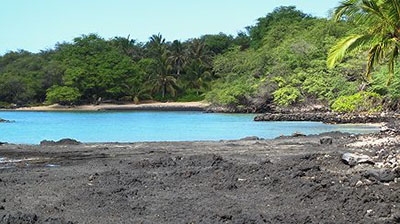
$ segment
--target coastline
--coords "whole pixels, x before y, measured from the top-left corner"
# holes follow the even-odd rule
[[[96,105],[90,105],[68,106],[63,106],[56,104],[47,106],[25,107],[11,109],[11,111],[113,111],[122,110],[141,111],[145,110],[154,111],[206,111],[210,104],[203,102],[168,102],[164,103],[160,102],[153,102],[155,103],[131,104],[107,104],[107,103]]]
[[[379,156],[375,164],[366,163],[351,166],[343,162],[342,155],[346,153],[360,153],[373,156],[375,152],[380,152],[382,143],[372,141],[380,139],[384,136],[367,135],[355,136],[337,133],[326,133],[322,135],[292,137],[269,140],[246,140],[191,142],[154,142],[74,144],[70,142],[60,144],[28,145],[0,145],[1,158],[0,163],[0,223],[17,223],[21,220],[32,223],[140,223],[144,221],[154,223],[262,223],[266,220],[276,223],[317,223],[323,221],[335,223],[395,223],[400,217],[400,203],[397,199],[400,192],[399,181],[395,181],[400,177],[395,168],[387,168],[389,177],[376,175],[382,170],[378,161],[392,161],[392,157]],[[396,144],[386,144],[387,153],[396,150]],[[360,142],[371,142],[372,144],[357,146]]]

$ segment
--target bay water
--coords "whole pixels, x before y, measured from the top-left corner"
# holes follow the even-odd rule
[[[193,112],[162,112],[146,111],[80,112],[33,112],[11,111],[0,111],[0,118],[13,121],[9,123],[0,123],[0,142],[4,142],[20,144],[37,144],[44,140],[58,140],[64,138],[72,138],[82,142],[128,142],[151,141],[191,141],[214,140],[230,140],[243,138],[249,136],[257,136],[262,138],[271,139],[283,135],[290,135],[296,132],[300,132],[304,134],[317,134],[325,132],[336,131],[355,133],[369,133],[379,131],[378,127],[369,125],[332,125],[319,122],[253,122],[253,114],[228,114]]]

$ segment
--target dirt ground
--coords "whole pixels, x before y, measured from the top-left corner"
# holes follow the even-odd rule
[[[265,223],[400,223],[400,188],[397,180],[386,182],[377,181],[366,176],[365,171],[373,165],[363,164],[351,167],[341,161],[342,153],[358,151],[374,153],[364,149],[355,149],[344,146],[356,141],[358,137],[337,133],[325,134],[333,138],[333,144],[321,145],[320,140],[321,136],[291,137],[272,140],[252,140],[205,142],[158,142],[154,143],[58,145],[52,146],[0,145],[0,200],[0,223]]]

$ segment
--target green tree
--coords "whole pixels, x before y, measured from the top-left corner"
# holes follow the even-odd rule
[[[328,67],[332,68],[345,57],[347,52],[358,50],[368,50],[366,72],[366,77],[369,82],[371,72],[376,65],[382,62],[387,63],[389,72],[388,83],[390,83],[394,73],[395,63],[399,54],[400,40],[400,1],[396,0],[345,0],[336,9],[334,13],[334,18],[336,21],[343,20],[355,23],[359,28],[349,35],[339,41],[331,49],[327,61]]]
[[[168,58],[170,64],[172,64],[173,68],[176,73],[176,76],[179,77],[187,61],[187,53],[183,45],[180,41],[176,40],[174,40],[171,45],[170,48],[170,54]]]
[[[78,89],[76,88],[65,86],[53,86],[47,90],[46,99],[47,102],[52,104],[57,103],[61,105],[71,105],[77,102],[78,102],[79,99],[81,95]]]
[[[94,34],[75,38],[73,44],[67,44],[59,46],[58,56],[65,69],[65,73],[63,77],[64,85],[77,88],[80,92],[84,101],[89,102],[97,101],[98,98],[109,99],[118,99],[124,96],[124,85],[126,80],[139,74],[137,68],[130,58],[124,54],[107,41],[100,37]]]

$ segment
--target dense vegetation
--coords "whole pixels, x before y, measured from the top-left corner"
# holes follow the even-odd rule
[[[23,50],[7,53],[0,57],[0,104],[5,107],[15,104],[19,106],[49,103],[59,103],[65,105],[106,102],[133,102],[138,103],[144,100],[173,101],[195,101],[204,99],[216,105],[227,107],[234,111],[260,112],[275,108],[284,108],[317,104],[339,111],[378,111],[388,107],[395,109],[400,95],[400,78],[395,66],[382,67],[377,63],[367,69],[365,65],[366,51],[355,51],[339,56],[342,63],[333,68],[328,69],[326,61],[331,48],[346,37],[360,30],[360,27],[349,19],[336,22],[325,18],[316,18],[302,12],[293,7],[280,7],[263,17],[259,18],[256,24],[235,36],[223,34],[207,35],[182,42],[178,40],[166,41],[161,34],[154,35],[145,43],[139,43],[129,38],[117,37],[106,40],[95,34],[83,35],[74,39],[71,43],[59,43],[52,49],[45,50],[35,54]],[[374,74],[368,81],[365,76],[366,70]],[[388,86],[387,78],[392,72],[391,81]]]

